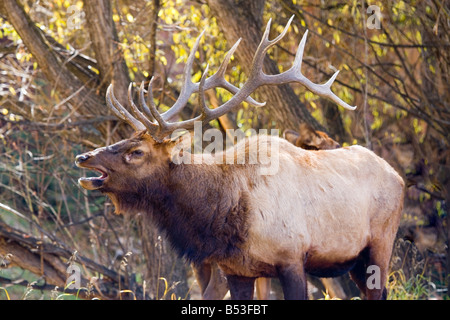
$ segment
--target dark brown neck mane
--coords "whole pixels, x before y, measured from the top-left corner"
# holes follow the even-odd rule
[[[209,258],[217,260],[230,257],[239,253],[240,247],[247,235],[247,229],[248,195],[233,185],[233,181],[225,179],[221,167],[231,170],[226,166],[183,164],[176,165],[171,162],[168,167],[125,188],[120,188],[127,191],[115,192],[111,190],[105,190],[115,204],[118,212],[128,214],[144,213],[160,230],[165,232],[171,244],[178,253],[189,261],[198,264]],[[223,183],[214,183],[214,175],[220,175]]]

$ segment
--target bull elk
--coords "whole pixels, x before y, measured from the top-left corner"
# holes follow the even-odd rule
[[[132,126],[136,132],[131,138],[76,156],[76,166],[100,172],[101,177],[79,178],[79,184],[87,190],[99,190],[112,200],[117,213],[140,214],[163,230],[178,253],[196,266],[204,264],[217,264],[226,276],[232,299],[252,299],[255,277],[278,277],[282,285],[285,299],[307,299],[305,273],[323,277],[336,276],[350,271],[355,282],[370,300],[386,297],[385,283],[394,239],[398,228],[403,200],[403,181],[390,165],[372,152],[359,146],[316,152],[301,149],[278,137],[266,135],[256,135],[241,141],[233,147],[213,155],[188,153],[192,160],[191,164],[173,162],[178,153],[173,151],[179,141],[166,138],[177,129],[192,130],[196,121],[208,122],[236,108],[244,101],[260,106],[265,105],[248,97],[260,86],[296,82],[350,110],[354,109],[330,91],[337,72],[324,84],[315,84],[301,74],[301,64],[307,33],[300,42],[292,68],[280,74],[268,75],[262,71],[264,55],[286,34],[292,17],[280,35],[269,41],[270,20],[255,54],[247,82],[239,89],[225,80],[224,75],[231,56],[236,49],[239,41],[229,51],[215,74],[208,78],[206,69],[198,83],[192,83],[190,73],[201,35],[188,58],[184,72],[184,83],[179,97],[171,109],[162,114],[158,112],[152,96],[152,81],[150,81],[146,100],[144,85],[140,86],[138,94],[140,110],[133,101],[131,84],[128,93],[132,114],[115,99],[112,85],[108,88],[106,97],[107,105],[119,118]],[[269,157],[278,157],[279,167],[275,174],[259,174],[266,164],[258,156],[256,161],[230,164],[219,159],[250,159],[250,150],[259,150],[277,145],[276,153],[270,148]],[[197,91],[202,113],[195,118],[179,122],[170,121],[186,104],[190,96]],[[235,95],[216,109],[207,108],[203,91],[216,87],[223,87]],[[375,264],[379,269],[381,287],[366,286],[366,268]]]

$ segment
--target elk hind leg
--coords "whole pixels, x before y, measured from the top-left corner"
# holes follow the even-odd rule
[[[370,250],[370,260],[366,270],[366,295],[368,300],[383,300],[387,299],[387,290],[385,286],[387,281],[388,272],[391,253],[391,249],[387,243],[383,242],[380,245],[372,246]]]
[[[355,283],[361,292],[361,293],[366,294],[366,282],[367,268],[369,264],[370,260],[369,253],[369,248],[367,248],[362,251],[357,259],[355,264],[349,273],[351,278]]]

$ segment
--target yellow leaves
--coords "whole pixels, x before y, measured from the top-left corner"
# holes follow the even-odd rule
[[[161,56],[160,55],[159,60],[164,66],[166,66],[168,62],[166,58],[164,57],[166,56]]]
[[[4,116],[8,116],[9,121],[15,122],[13,121],[19,121],[23,119],[23,117],[19,115],[14,114],[9,112],[9,110],[5,108],[1,108],[3,109],[0,109],[0,114],[2,114]],[[0,133],[0,139],[3,139],[3,137]],[[11,87],[10,90],[11,92]],[[15,93],[15,90],[14,91]]]
[[[349,11],[350,6],[347,4],[346,4],[342,7],[341,14],[343,15],[347,15]]]
[[[413,118],[413,124],[414,132],[417,134],[421,132],[423,128],[422,127],[421,125],[420,127],[419,121],[416,117],[414,120]]]
[[[353,95],[347,87],[342,87],[342,88],[338,94],[340,96],[345,100],[343,101],[353,101],[354,97]]]
[[[95,73],[98,74],[100,74],[100,71],[96,68],[90,65],[87,67]]]
[[[418,44],[422,44],[422,38],[421,34],[419,30],[417,30],[416,33],[416,38],[418,42]]]
[[[323,113],[321,109],[317,108],[318,109],[314,109],[311,113],[311,114],[319,123],[323,123],[324,122],[324,118]]]
[[[129,13],[127,13],[126,16],[127,21],[131,23],[134,22],[134,17]]]
[[[334,31],[336,32],[333,32],[333,38],[335,42],[335,44],[339,44],[340,42],[340,36],[338,31]]]
[[[313,93],[310,91],[305,91],[305,92],[304,96],[306,101],[310,101],[314,99],[314,93]]]
[[[192,81],[195,82],[199,82],[201,78],[202,74],[202,72],[200,71],[196,72],[192,77]]]
[[[353,145],[357,145],[358,143],[357,139],[353,139],[351,143],[352,144],[346,143],[348,142],[343,142],[342,145],[342,147],[347,147]]]
[[[276,27],[276,31],[279,33],[280,33],[284,30],[284,26],[283,25],[279,25]]]
[[[436,73],[436,71],[433,65],[431,63],[429,66],[430,71],[434,74]]]
[[[385,34],[381,33],[374,33],[371,38],[372,41],[382,43],[387,43],[388,41],[387,37]],[[379,57],[384,56],[388,53],[388,47],[382,46],[375,44],[372,45],[372,46]]]
[[[163,6],[158,15],[159,17],[165,21],[165,23],[169,24],[173,24],[176,22],[181,22],[180,19],[180,15],[179,11],[174,7],[176,6],[167,5],[169,6]],[[167,2],[170,3],[170,1]]]
[[[374,116],[373,121],[371,125],[371,129],[374,130],[376,130],[380,128],[383,122],[381,117],[379,111],[375,109],[372,110],[372,115]]]
[[[309,91],[305,91],[304,97],[306,102],[308,102],[311,106],[313,109],[318,110],[317,104],[313,101],[317,99],[317,96],[313,93]]]

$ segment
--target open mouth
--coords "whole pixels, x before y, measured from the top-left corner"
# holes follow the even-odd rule
[[[78,181],[81,186],[86,189],[91,190],[98,189],[102,187],[104,182],[108,177],[108,174],[105,169],[101,168],[97,168],[83,167],[86,169],[96,171],[101,174],[100,176],[88,177],[80,177]]]
[[[99,168],[85,168],[87,169],[96,171],[100,173],[101,175],[102,176],[94,177],[83,177],[79,179],[86,180],[105,180],[108,176],[107,172]]]

